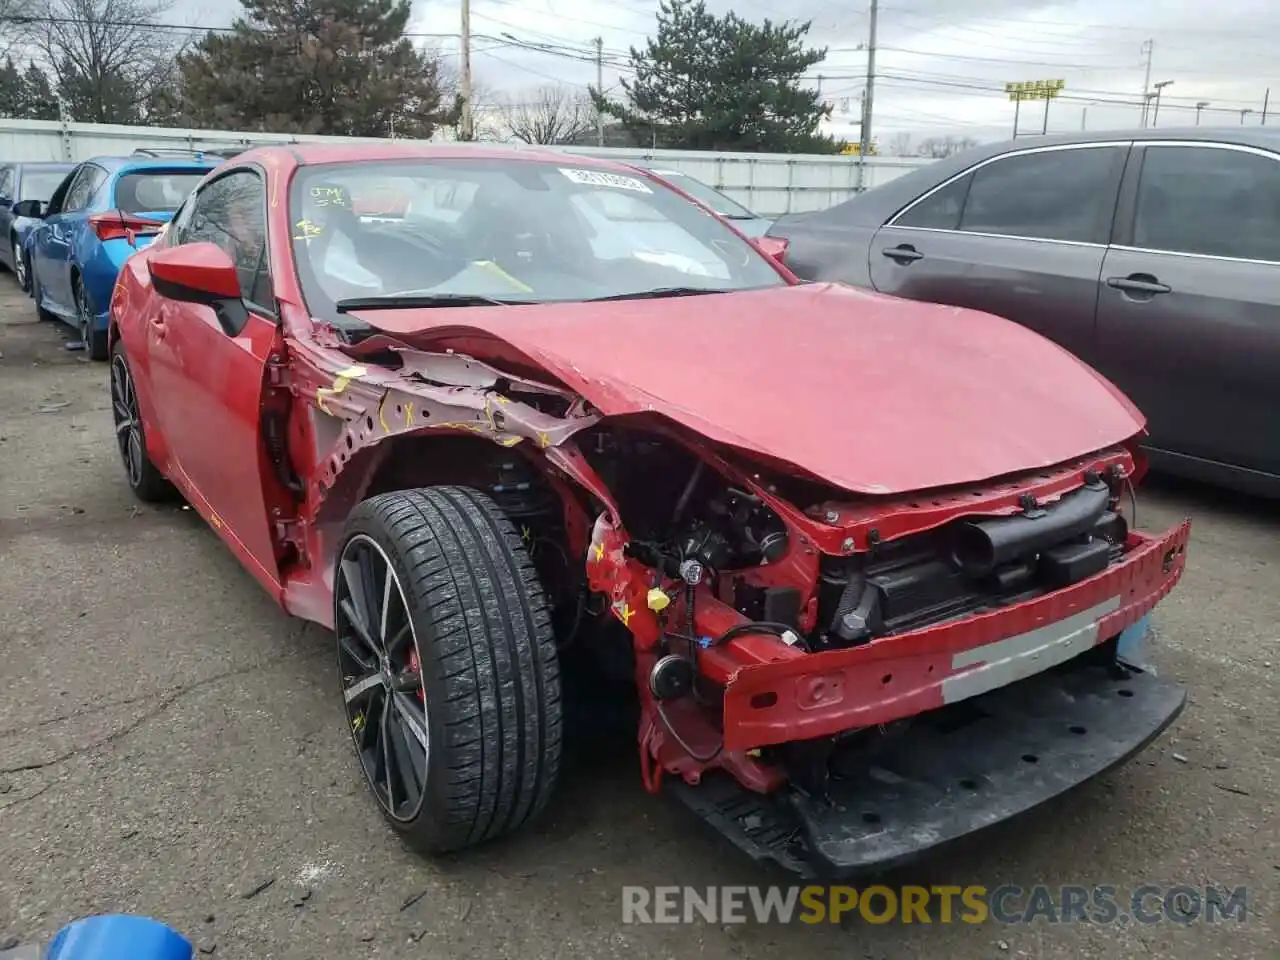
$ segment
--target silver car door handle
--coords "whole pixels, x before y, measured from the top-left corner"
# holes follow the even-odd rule
[[[882,249],[882,255],[895,261],[904,264],[921,259],[925,256],[910,245],[902,245],[897,247]]]
[[[1135,275],[1133,276],[1108,278],[1106,282],[1109,287],[1123,291],[1153,294],[1171,293],[1171,287],[1158,281],[1153,277]]]

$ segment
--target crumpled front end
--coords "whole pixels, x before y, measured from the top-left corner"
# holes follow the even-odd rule
[[[639,745],[644,781],[655,792],[664,783],[743,849],[810,875],[839,875],[896,863],[1024,811],[1119,762],[1157,735],[1182,710],[1184,691],[1143,671],[1138,650],[1153,608],[1173,587],[1184,569],[1189,522],[1155,536],[1130,530],[1121,509],[1140,467],[1122,446],[1029,476],[882,501],[825,499],[798,509],[781,484],[708,455],[689,480],[682,519],[665,542],[634,535],[604,514],[594,524],[588,580],[634,637],[636,678],[643,706]],[[725,491],[708,497],[708,474],[725,476]]]
[[[273,432],[311,464],[302,478],[307,508],[296,521],[279,521],[283,557],[298,557],[284,577],[284,603],[293,612],[325,623],[333,530],[351,504],[378,491],[450,482],[484,489],[517,524],[547,593],[562,661],[583,657],[610,678],[633,683],[639,699],[638,749],[643,783],[653,793],[668,787],[745,850],[805,873],[837,874],[900,861],[1034,806],[1118,762],[1155,736],[1182,709],[1183,691],[1142,669],[1140,643],[1148,616],[1184,571],[1189,523],[1154,536],[1130,529],[1124,510],[1145,466],[1133,441],[986,481],[893,494],[855,493],[776,459],[701,435],[660,409],[607,413],[561,378],[537,371],[485,340],[481,358],[376,336],[345,350],[294,343],[289,387],[309,400],[306,419],[294,417]]]

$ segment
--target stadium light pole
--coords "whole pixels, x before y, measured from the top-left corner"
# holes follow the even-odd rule
[[[1154,84],[1154,106],[1152,118],[1152,128],[1156,127],[1158,122],[1158,115],[1162,90],[1167,87],[1173,84],[1174,80],[1167,80],[1158,82]]]

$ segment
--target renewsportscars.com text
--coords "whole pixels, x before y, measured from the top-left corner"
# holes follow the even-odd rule
[[[835,923],[856,918],[868,923],[983,923],[1021,924],[1037,922],[1110,925],[1244,921],[1247,917],[1247,888],[1142,885],[1126,893],[1110,885],[1016,886],[870,886],[866,887],[809,885],[786,887],[730,886],[699,888],[672,886],[647,887],[629,886],[622,889],[622,921],[628,924]]]

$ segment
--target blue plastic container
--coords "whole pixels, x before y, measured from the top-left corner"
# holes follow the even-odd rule
[[[123,915],[103,915],[78,920],[63,928],[51,942],[44,956],[44,960],[192,960],[194,948],[186,938],[164,924],[146,917]]]

